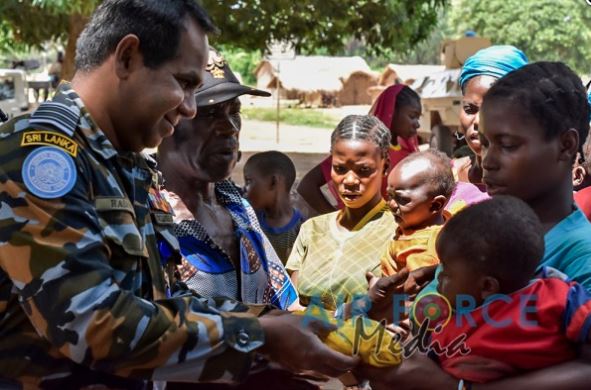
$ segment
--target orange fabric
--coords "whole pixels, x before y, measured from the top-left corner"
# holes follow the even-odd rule
[[[381,266],[383,275],[388,276],[393,275],[405,267],[410,271],[426,266],[437,265],[439,261],[435,248],[436,239],[443,225],[434,225],[423,229],[415,231],[408,235],[404,235],[398,230],[396,235],[389,245],[384,256],[381,258]]]

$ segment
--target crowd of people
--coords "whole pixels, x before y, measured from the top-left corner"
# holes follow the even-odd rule
[[[332,133],[328,157],[304,176],[296,191],[315,213],[311,218],[291,199],[297,169],[287,155],[273,150],[252,155],[244,165],[244,189],[229,179],[239,158],[240,95],[269,96],[267,92],[241,85],[221,53],[210,47],[207,36],[217,30],[204,9],[192,0],[105,0],[98,6],[77,42],[75,75],[70,82],[62,81],[53,99],[0,127],[0,361],[1,389],[58,388],[176,389],[193,388],[314,388],[327,377],[348,377],[344,382],[374,389],[587,389],[591,363],[585,353],[591,340],[591,205],[588,138],[591,102],[580,78],[562,62],[530,62],[518,47],[498,45],[478,51],[465,62],[459,79],[463,97],[458,138],[464,138],[470,155],[453,159],[434,149],[419,151],[420,98],[409,86],[395,85],[386,88],[366,115],[346,115]],[[382,323],[398,344],[420,336],[422,351],[382,360],[396,363],[379,365],[328,346],[326,337],[345,321],[361,316]],[[329,314],[331,321],[304,314],[313,310]],[[146,154],[146,148],[158,148],[155,155]]]

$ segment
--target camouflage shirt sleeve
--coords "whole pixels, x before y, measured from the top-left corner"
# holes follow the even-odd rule
[[[135,269],[146,265],[136,256],[116,257],[105,240],[104,229],[89,194],[93,175],[80,156],[74,158],[77,176],[74,186],[66,195],[55,199],[43,199],[33,194],[23,182],[21,167],[26,156],[38,148],[21,148],[5,139],[4,146],[11,148],[10,156],[0,157],[0,266],[11,282],[21,308],[40,336],[50,342],[49,356],[64,356],[81,365],[117,375],[168,381],[189,381],[236,380],[248,371],[253,351],[263,344],[263,332],[255,316],[247,312],[248,308],[230,300],[208,300],[187,294],[153,302],[140,297],[134,289],[121,286],[140,286],[142,274]]]

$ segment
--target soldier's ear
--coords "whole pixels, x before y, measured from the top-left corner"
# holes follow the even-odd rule
[[[114,55],[115,67],[117,77],[121,79],[127,79],[134,70],[143,65],[143,57],[139,49],[140,39],[134,34],[128,34],[121,39],[118,44],[113,55]]]

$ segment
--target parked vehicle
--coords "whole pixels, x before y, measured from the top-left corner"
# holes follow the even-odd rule
[[[9,118],[19,114],[28,110],[29,106],[28,95],[27,90],[28,90],[25,71],[16,69],[0,69],[0,108]]]
[[[421,97],[423,108],[423,114],[421,118],[421,128],[425,134],[419,134],[430,141],[431,146],[451,155],[454,147],[454,133],[459,130],[460,123],[459,118],[461,106],[462,94],[459,85],[459,77],[463,63],[472,55],[481,49],[492,45],[489,39],[476,37],[465,37],[455,40],[444,41],[442,49],[442,63],[446,66],[443,71],[434,73],[416,80],[411,86]]]

